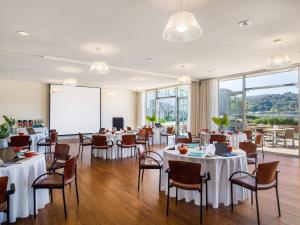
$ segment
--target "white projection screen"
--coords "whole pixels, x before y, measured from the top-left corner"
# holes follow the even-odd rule
[[[78,134],[78,132],[85,133],[91,133],[98,132],[100,127],[101,115],[101,88],[80,87],[76,87],[59,85],[54,85],[50,84],[50,129],[56,129],[59,135],[67,135]]]

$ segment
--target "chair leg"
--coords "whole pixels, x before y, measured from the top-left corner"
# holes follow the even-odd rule
[[[142,169],[142,177],[141,181],[143,182],[144,173],[144,169]]]
[[[233,186],[232,181],[230,186],[231,194],[231,210],[233,213]]]
[[[108,153],[107,155],[108,148],[106,148],[106,164],[108,160]]]
[[[34,200],[33,198],[34,204],[34,219],[36,219],[36,190],[37,189],[33,188],[33,194]]]
[[[123,148],[121,146],[121,162],[123,158],[122,155],[122,150]]]
[[[263,144],[262,146],[262,151],[263,159],[264,161],[264,155]]]
[[[277,200],[278,210],[278,214],[280,218],[281,216],[281,211],[280,206],[279,195],[278,190],[278,186],[276,186],[276,194]]]
[[[62,188],[63,200],[64,208],[65,220],[67,217],[67,213],[66,206],[65,197],[65,193],[64,188]]]
[[[52,189],[49,190],[50,192],[51,203],[53,203],[53,193]]]
[[[203,209],[202,195],[202,193],[204,192],[200,191],[200,224],[204,223],[203,222],[203,210],[202,207]]]
[[[208,210],[208,188],[207,179],[206,182],[206,210]]]
[[[10,196],[8,196],[7,201],[7,208],[6,212],[7,220],[7,224],[11,225],[10,224]]]
[[[83,146],[81,147],[80,145],[81,149],[81,160],[82,162],[83,152]]]
[[[257,219],[258,225],[260,225],[260,220],[259,211],[258,198],[257,191],[255,191],[256,203],[257,215]]]
[[[91,146],[91,166],[92,164],[93,152],[93,148]]]
[[[78,158],[80,156],[81,146],[81,144],[79,144],[78,153]]]
[[[140,168],[139,168],[138,181],[138,190],[139,192],[140,182]]]
[[[77,202],[79,205],[79,195],[78,190],[77,179],[77,175],[75,175],[75,182],[76,194]]]
[[[159,171],[159,191],[161,191],[161,168]]]
[[[253,206],[253,191],[251,189],[251,203]]]
[[[178,202],[178,188],[176,186],[176,206]]]
[[[168,190],[167,203],[167,207],[166,216],[168,216],[169,206],[169,200],[170,192],[169,179],[168,181]]]

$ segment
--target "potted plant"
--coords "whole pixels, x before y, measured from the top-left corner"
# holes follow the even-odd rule
[[[16,122],[16,120],[14,118],[6,116],[7,115],[3,115],[3,117],[5,121],[9,128],[9,132],[12,134],[16,133],[14,127],[14,126]]]
[[[8,145],[7,137],[9,137],[9,127],[7,123],[5,122],[1,124],[0,127],[0,149],[3,148],[7,147]]]
[[[219,132],[224,132],[224,128],[228,126],[229,126],[229,118],[227,114],[224,114],[224,116],[218,117],[212,117],[213,122],[218,126],[219,126]]]
[[[153,127],[154,125],[157,120],[156,114],[151,115],[153,116],[146,116],[146,119],[149,125],[150,123]]]

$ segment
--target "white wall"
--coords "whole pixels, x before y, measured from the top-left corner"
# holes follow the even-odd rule
[[[112,129],[112,117],[124,117],[124,127],[129,126],[136,129],[137,123],[137,103],[138,97],[137,92],[115,89],[109,89],[101,88],[101,126],[108,129]]]
[[[25,120],[34,119],[43,119],[48,126],[48,112],[49,108],[48,103],[48,85],[44,84],[25,82],[18,81],[14,80],[0,80],[0,120],[2,123],[2,115],[6,115],[12,117],[16,119],[27,119]]]

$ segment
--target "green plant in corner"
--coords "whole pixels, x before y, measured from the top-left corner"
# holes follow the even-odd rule
[[[222,115],[224,116],[218,117],[212,117],[213,122],[217,125],[218,125],[221,131],[226,127],[229,126],[229,118],[227,114]]]
[[[148,123],[150,123],[154,124],[157,120],[157,118],[155,114],[151,115],[153,116],[146,116],[146,119]]]
[[[9,125],[5,122],[6,123],[2,123],[0,126],[0,140],[3,139],[7,138],[9,135]]]
[[[9,127],[10,128],[11,128],[15,125],[16,121],[14,118],[6,116],[7,115],[3,115],[3,117],[5,121]]]

